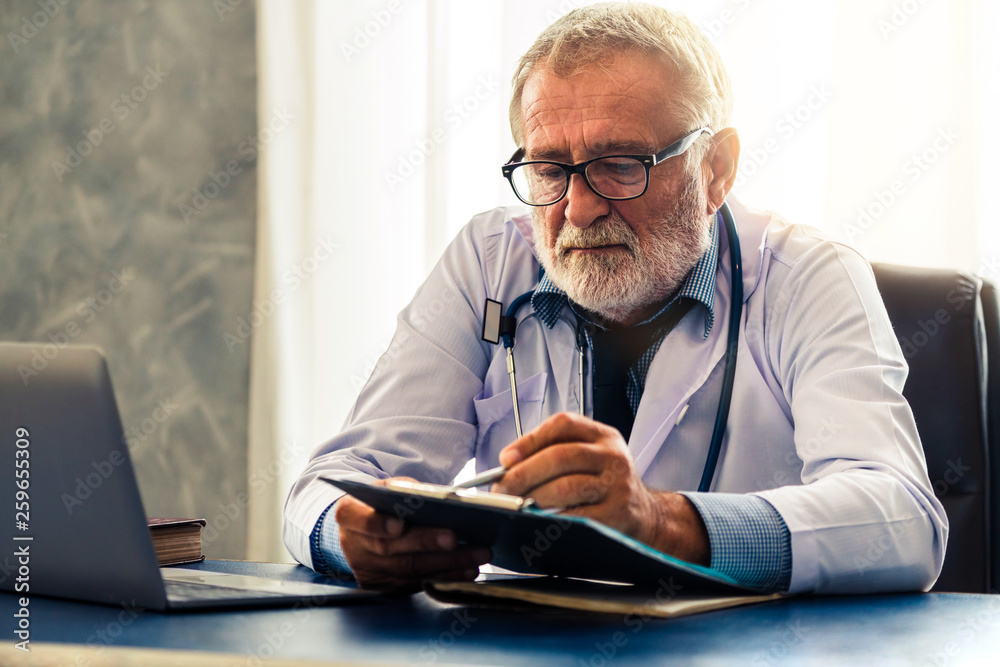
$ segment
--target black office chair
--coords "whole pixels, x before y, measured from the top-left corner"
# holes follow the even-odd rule
[[[991,499],[990,513],[991,529],[992,580],[989,592],[1000,593],[1000,470],[1000,298],[996,285],[984,279],[981,293],[986,331],[987,350],[992,353],[987,358],[988,385],[987,398],[987,430],[990,447],[988,458],[991,471],[990,481]]]
[[[1000,339],[997,291],[993,285],[971,275],[955,271],[876,264],[872,266],[892,324],[910,368],[903,392],[910,404],[922,442],[932,484],[947,513],[950,524],[949,542],[942,572],[933,590],[959,592],[991,592],[997,590],[1000,573],[1000,547],[996,525],[998,514],[993,489],[999,488],[1000,478],[991,465],[991,445],[996,442],[1000,422]]]

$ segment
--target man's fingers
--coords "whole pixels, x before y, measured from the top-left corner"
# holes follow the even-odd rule
[[[499,456],[500,463],[508,468],[541,450],[555,443],[571,441],[595,442],[601,438],[618,433],[615,429],[579,414],[563,412],[549,417],[536,428],[502,450]]]
[[[542,508],[564,508],[599,504],[606,499],[608,492],[608,486],[604,484],[599,476],[587,474],[576,474],[563,476],[530,490],[529,496]]]
[[[528,464],[513,467],[492,489],[497,492],[520,496],[530,495],[539,501],[534,492],[537,488],[559,478],[576,474],[584,474],[597,475],[608,466],[608,453],[606,448],[585,443],[573,442],[564,442],[559,444],[554,444],[535,454]]]
[[[361,587],[388,591],[409,592],[419,590],[421,580],[429,577],[465,580],[475,579],[480,566],[493,558],[489,549],[459,544],[456,535],[450,530],[405,525],[399,518],[380,514],[364,503],[350,496],[344,496],[334,505],[334,517],[340,529],[340,540],[343,553]]]
[[[490,561],[491,554],[488,549],[477,547],[463,547],[455,551],[444,553],[411,553],[386,556],[372,555],[355,569],[355,574],[361,583],[370,587],[393,588],[406,582],[411,584],[426,578],[456,577],[464,579],[474,579],[480,565]],[[395,586],[388,584],[395,581]]]
[[[478,567],[475,568],[456,570],[439,573],[427,578],[437,581],[470,581],[474,580],[479,576],[480,572]]]
[[[401,536],[405,528],[402,521],[397,518],[378,513],[372,508],[363,502],[349,495],[346,495],[336,502],[334,509],[334,517],[338,524],[343,528],[374,537],[396,537]],[[390,481],[394,480],[417,481],[408,477],[399,477],[389,479],[375,480],[374,485],[384,486]]]
[[[406,578],[423,578],[439,576],[444,573],[477,569],[481,565],[487,563],[491,558],[491,553],[489,549],[478,547],[463,547],[453,552],[441,553],[422,553],[402,554],[380,558],[381,564],[379,569],[391,571]]]
[[[448,530],[420,527],[409,527],[402,536],[394,537],[369,534],[347,530],[342,525],[341,529],[342,541],[345,533],[349,539],[372,553],[384,556],[424,552],[447,552],[454,551],[458,546],[457,540],[453,532]]]
[[[341,529],[373,537],[390,538],[402,535],[404,528],[403,523],[399,519],[381,514],[361,501],[348,495],[338,500],[334,508],[334,517]]]
[[[412,593],[419,592],[422,586],[422,580],[429,579],[440,581],[474,581],[479,574],[479,567],[464,569],[449,570],[436,573],[431,576],[407,578],[397,576],[383,572],[359,573],[359,581],[363,588],[396,593]]]

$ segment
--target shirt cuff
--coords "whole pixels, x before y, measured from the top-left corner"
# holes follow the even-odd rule
[[[740,494],[687,492],[682,494],[692,502],[704,521],[710,542],[712,568],[735,579],[740,584],[768,591],[787,591],[791,582],[792,560],[790,533],[782,517],[769,502],[757,496]]]
[[[329,505],[320,516],[310,536],[310,550],[314,571],[323,574],[352,575],[352,571],[343,554],[340,543],[339,526],[335,520],[324,521],[336,502]]]

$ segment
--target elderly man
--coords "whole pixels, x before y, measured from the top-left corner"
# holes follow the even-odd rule
[[[473,456],[480,471],[501,464],[509,469],[493,490],[533,498],[542,506],[591,517],[675,557],[715,568],[746,584],[771,590],[845,592],[928,588],[941,570],[948,522],[931,489],[911,411],[901,394],[907,369],[867,263],[852,249],[729,199],[743,250],[724,221],[725,204],[737,172],[740,143],[728,120],[732,104],[729,79],[715,49],[689,20],[671,11],[645,5],[609,3],[572,11],[545,31],[519,63],[509,110],[517,152],[503,171],[530,210],[500,208],[476,217],[463,229],[399,319],[396,336],[363,390],[341,434],[317,449],[287,500],[284,539],[294,557],[320,571],[349,571],[365,586],[407,591],[425,577],[473,579],[490,551],[459,543],[451,531],[410,526],[383,515],[317,479],[323,475],[368,480],[402,476],[446,484]],[[527,432],[517,439],[504,348],[481,340],[486,299],[508,304],[524,296],[515,312],[519,416]],[[709,454],[719,402],[730,408],[717,464]],[[725,401],[727,374],[733,378],[731,401]],[[726,359],[739,350],[728,374]]]

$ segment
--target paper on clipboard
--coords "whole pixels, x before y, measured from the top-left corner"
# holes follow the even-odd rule
[[[535,503],[533,499],[510,495],[481,491],[474,488],[463,488],[402,480],[389,480],[384,487],[411,493],[417,496],[457,502],[516,511],[534,507]]]

